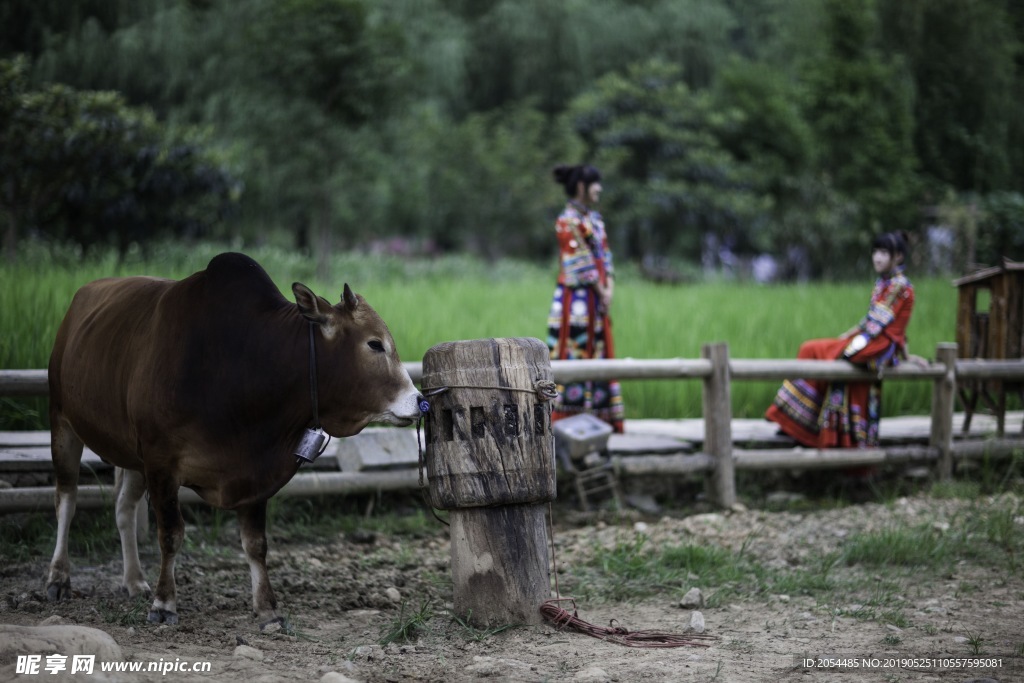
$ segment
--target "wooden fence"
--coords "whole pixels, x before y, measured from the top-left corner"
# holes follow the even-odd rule
[[[948,478],[953,474],[954,457],[979,457],[985,454],[1005,454],[1024,447],[1024,440],[1019,436],[966,443],[954,443],[953,415],[958,383],[968,381],[1024,382],[1024,360],[1002,360],[958,359],[955,343],[939,343],[934,360],[923,366],[907,362],[884,372],[884,381],[932,381],[933,387],[928,445],[906,445],[874,449],[787,449],[735,450],[732,430],[731,383],[737,381],[765,381],[801,378],[850,381],[875,379],[876,375],[843,361],[813,361],[766,359],[730,359],[727,343],[704,344],[700,359],[552,361],[553,374],[557,382],[610,379],[629,380],[700,380],[703,384],[703,415],[705,430],[703,453],[673,458],[671,468],[674,473],[709,472],[710,491],[718,505],[729,507],[736,502],[735,469],[801,468],[827,466],[839,467],[916,460],[934,461],[940,478]],[[0,370],[0,396],[45,396],[48,391],[45,370]],[[415,383],[422,379],[422,364],[417,362],[405,364]]]

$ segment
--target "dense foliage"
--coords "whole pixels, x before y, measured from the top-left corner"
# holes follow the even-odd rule
[[[230,203],[235,180],[190,134],[169,135],[148,110],[129,107],[118,93],[78,91],[63,85],[51,85],[39,90],[28,89],[24,60],[0,61],[0,214],[6,218],[9,244],[25,229],[42,230],[54,237],[86,247],[113,242],[123,254],[132,243],[143,243],[160,236],[197,236],[220,217]]]
[[[929,226],[943,224],[956,240],[943,267],[962,270],[972,261],[992,263],[1001,256],[1021,258],[1024,224],[1024,6],[1011,0],[907,0],[896,2],[825,0],[505,0],[148,0],[133,2],[10,0],[0,7],[0,59],[25,54],[31,63],[30,91],[82,98],[82,108],[99,98],[134,126],[161,127],[166,135],[200,125],[208,137],[188,152],[232,160],[243,188],[235,220],[220,225],[218,235],[315,249],[319,254],[391,239],[384,248],[459,250],[535,258],[551,254],[550,223],[563,197],[549,175],[553,164],[586,159],[600,165],[606,176],[606,212],[618,252],[631,258],[671,257],[691,262],[770,252],[792,273],[835,276],[864,271],[863,250],[871,234],[881,228],[905,228],[923,239]],[[2,213],[9,234],[76,238],[74,221],[53,221],[52,188],[41,185],[32,210]],[[106,218],[103,202],[88,207],[108,241],[145,241],[163,227],[144,212],[133,214],[131,231]],[[27,163],[18,184],[56,183],[32,176],[31,150],[9,135],[0,154]],[[123,156],[98,172],[112,176],[136,161]],[[205,190],[225,197],[222,185]]]

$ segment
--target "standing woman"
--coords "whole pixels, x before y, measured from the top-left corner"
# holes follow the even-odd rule
[[[778,424],[781,431],[805,446],[817,448],[864,448],[877,446],[879,442],[879,420],[881,412],[881,376],[884,368],[895,366],[906,357],[906,332],[914,302],[914,289],[904,273],[907,235],[901,231],[878,235],[872,245],[872,262],[878,276],[865,317],[856,325],[838,338],[815,339],[802,343],[797,359],[846,360],[878,372],[879,380],[871,382],[835,382],[803,380],[785,380],[765,418]]]
[[[613,298],[614,284],[613,262],[602,217],[595,209],[602,191],[601,176],[596,168],[586,165],[560,165],[553,170],[554,180],[563,186],[569,201],[555,223],[560,252],[560,269],[548,321],[548,344],[553,360],[601,359],[615,357],[609,313]],[[553,407],[552,419],[556,420],[585,412],[591,413],[612,425],[617,433],[623,432],[623,404],[618,381],[586,381],[559,386],[559,395]]]

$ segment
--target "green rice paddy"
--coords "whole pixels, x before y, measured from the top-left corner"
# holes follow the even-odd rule
[[[291,282],[299,280],[334,302],[346,282],[374,306],[391,328],[403,360],[416,362],[435,344],[452,340],[521,336],[543,337],[557,267],[503,261],[491,263],[460,257],[420,260],[360,254],[343,254],[326,264],[278,249],[244,249],[259,261],[289,299]],[[646,282],[629,266],[620,266],[613,309],[613,324],[618,358],[699,358],[703,343],[727,342],[731,358],[793,358],[802,340],[840,334],[864,316],[873,281],[872,272],[859,282],[762,285],[720,280],[669,286]],[[151,252],[145,261],[135,253],[119,264],[114,254],[86,259],[23,245],[16,264],[0,264],[0,369],[45,368],[57,327],[76,288],[96,278],[139,274],[179,278],[201,269],[223,247],[166,245]],[[911,353],[933,358],[937,343],[955,340],[956,292],[949,279],[916,277],[910,273],[916,292],[916,306],[909,330]],[[701,413],[701,382],[694,380],[647,380],[622,383],[628,418],[700,417]],[[902,381],[887,384],[883,399],[884,415],[927,414],[930,409],[930,382]],[[735,417],[761,416],[778,388],[774,382],[735,382],[731,390]],[[45,401],[0,398],[0,428],[45,427]]]

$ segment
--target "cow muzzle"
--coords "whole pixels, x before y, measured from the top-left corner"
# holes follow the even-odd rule
[[[409,426],[415,423],[421,416],[421,403],[425,400],[421,394],[413,388],[412,391],[406,392],[389,405],[383,412],[370,421],[375,422],[381,422],[398,426]]]

